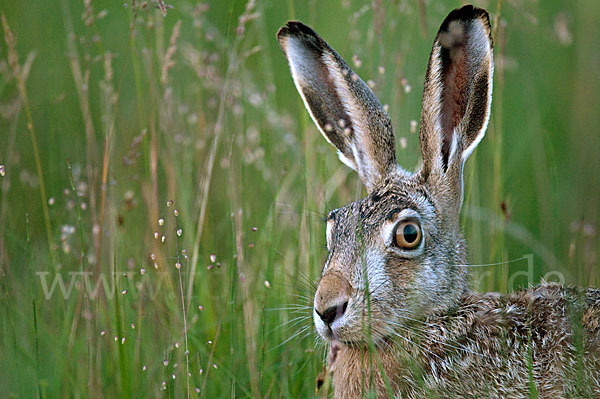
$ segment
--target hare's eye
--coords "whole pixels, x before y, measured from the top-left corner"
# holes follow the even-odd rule
[[[396,245],[402,249],[413,249],[418,246],[421,241],[422,237],[421,229],[418,223],[414,221],[406,221],[398,224],[395,234],[395,241]]]

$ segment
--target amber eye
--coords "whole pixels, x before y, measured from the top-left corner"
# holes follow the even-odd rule
[[[406,221],[398,224],[395,234],[395,241],[397,246],[403,249],[413,249],[417,247],[421,241],[422,237],[421,229],[418,223],[414,221]]]

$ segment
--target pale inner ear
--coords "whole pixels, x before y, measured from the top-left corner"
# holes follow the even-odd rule
[[[293,78],[300,94],[306,104],[308,110],[327,141],[338,149],[340,158],[345,164],[353,169],[357,170],[357,166],[354,160],[351,150],[346,143],[347,139],[345,135],[339,133],[340,123],[344,123],[344,131],[352,130],[352,123],[347,116],[347,112],[335,86],[336,81],[329,68],[322,58],[327,56],[317,50],[311,49],[298,39],[290,36],[286,41],[287,51]]]
[[[442,159],[444,170],[448,165],[454,133],[454,131],[464,118],[469,96],[469,75],[467,55],[465,48],[468,37],[463,24],[457,21],[453,21],[450,25],[447,32],[441,34],[439,40],[442,46],[440,53],[442,62],[441,65],[442,75],[444,80],[442,96],[441,120],[442,136]]]
[[[373,157],[378,153],[376,146],[369,134],[369,128],[367,124],[368,115],[364,115],[364,110],[365,106],[357,102],[356,95],[350,91],[348,79],[357,81],[358,77],[355,73],[348,69],[339,70],[335,59],[329,54],[323,54],[323,60],[329,70],[334,89],[337,93],[347,118],[338,120],[338,124],[342,122],[344,136],[348,138],[350,149],[359,174],[367,181],[371,182],[376,181],[386,173],[386,164],[382,165],[377,163]]]

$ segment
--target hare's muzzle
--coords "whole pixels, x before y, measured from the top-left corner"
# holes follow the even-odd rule
[[[346,279],[337,273],[327,273],[321,280],[315,296],[314,307],[315,312],[320,319],[331,332],[332,326],[336,320],[340,319],[344,314],[347,308],[351,289],[350,285]]]

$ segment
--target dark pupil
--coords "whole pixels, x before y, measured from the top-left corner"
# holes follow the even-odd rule
[[[404,238],[407,243],[413,243],[417,240],[418,236],[418,232],[415,226],[411,224],[405,225],[405,226],[403,230]]]

